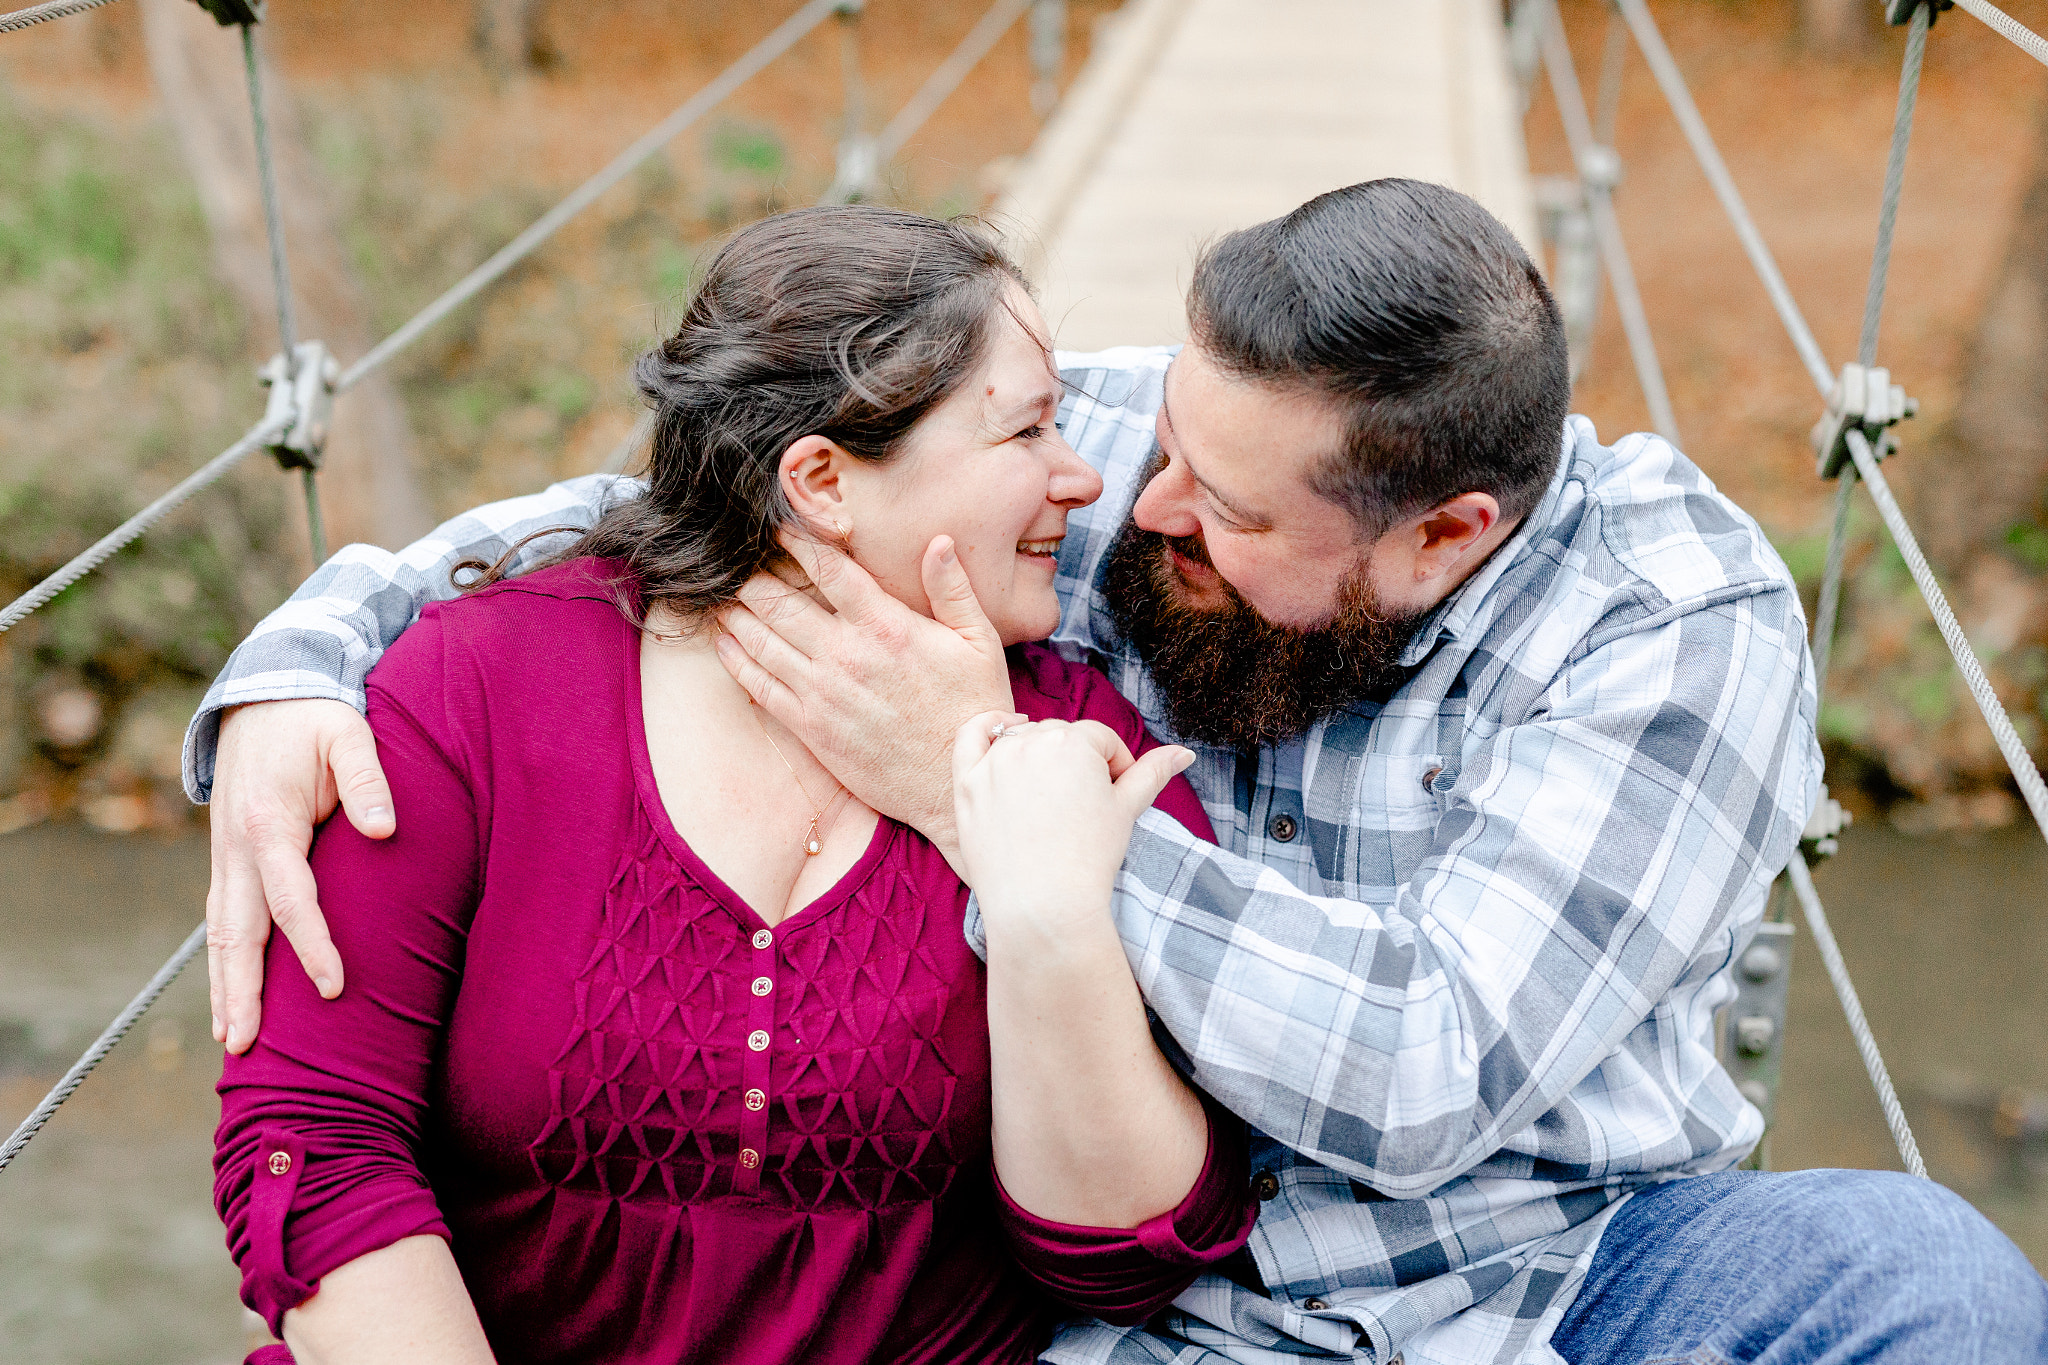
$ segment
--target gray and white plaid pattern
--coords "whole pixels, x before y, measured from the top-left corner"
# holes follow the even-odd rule
[[[1617,1202],[1639,1185],[1733,1166],[1760,1136],[1761,1121],[1714,1059],[1711,1017],[1733,994],[1727,968],[1763,913],[1770,877],[1789,858],[1820,780],[1812,684],[1796,590],[1757,527],[1669,445],[1643,435],[1603,448],[1587,422],[1572,419],[1558,476],[1516,537],[1428,619],[1403,656],[1413,675],[1387,703],[1354,705],[1290,744],[1247,755],[1201,747],[1191,777],[1217,830],[1219,849],[1148,813],[1120,877],[1115,914],[1140,985],[1187,1071],[1253,1126],[1253,1167],[1271,1193],[1250,1242],[1267,1296],[1209,1274],[1142,1329],[1070,1322],[1043,1358],[1068,1365],[1138,1362],[1556,1362],[1548,1344]],[[212,708],[268,696],[328,695],[358,704],[367,667],[428,596],[449,596],[446,567],[460,554],[490,554],[534,528],[588,523],[600,501],[634,487],[592,477],[465,515],[402,555],[344,551],[237,651],[188,739],[187,784],[199,795],[211,770]],[[1152,427],[1171,350],[1130,348],[1062,359],[1064,434],[1107,480],[1103,501],[1072,516],[1060,559],[1061,647],[1102,665],[1162,737],[1172,733],[1142,665],[1119,643],[1098,592],[1100,568],[1154,451]]]

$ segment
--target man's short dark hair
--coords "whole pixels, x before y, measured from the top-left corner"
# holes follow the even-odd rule
[[[1507,519],[1531,512],[1556,469],[1571,390],[1561,315],[1535,264],[1506,227],[1471,198],[1438,184],[1383,178],[1323,194],[1285,216],[1229,234],[1212,245],[1198,262],[1188,300],[1193,342],[1237,378],[1316,392],[1338,403],[1348,422],[1344,448],[1309,473],[1315,491],[1350,511],[1366,538],[1469,490],[1491,494]]]

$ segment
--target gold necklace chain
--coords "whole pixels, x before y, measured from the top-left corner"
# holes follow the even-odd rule
[[[849,793],[835,778],[835,794],[822,809],[813,801],[797,773],[768,730],[754,703],[749,700],[749,712],[754,715],[764,737],[790,774],[804,800],[813,809],[813,817],[802,844],[805,855],[813,857],[821,853],[823,835],[820,828],[827,812],[836,807],[841,796]]]

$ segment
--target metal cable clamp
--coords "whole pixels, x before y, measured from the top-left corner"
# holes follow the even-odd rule
[[[1921,4],[1927,4],[1929,11],[1928,20],[1930,28],[1940,13],[1952,9],[1954,0],[1887,0],[1886,9],[1887,23],[1892,26],[1904,26],[1910,23],[1914,12]]]
[[[1815,807],[1800,836],[1800,850],[1809,866],[1837,854],[1839,833],[1853,823],[1853,814],[1842,807],[1841,803],[1830,796],[1824,783]]]
[[[204,9],[213,16],[222,27],[246,27],[260,22],[263,16],[264,5],[263,0],[194,0]]]
[[[1860,430],[1868,439],[1876,458],[1881,461],[1897,447],[1889,429],[1919,411],[1918,401],[1908,396],[1902,386],[1892,384],[1888,368],[1846,362],[1829,395],[1827,412],[1810,431],[1817,458],[1817,472],[1822,479],[1833,479],[1852,458],[1847,443],[1850,430]]]
[[[290,366],[281,352],[258,370],[258,382],[270,390],[264,422],[290,421],[282,437],[268,447],[282,468],[318,469],[330,427],[339,363],[318,339],[296,344]]]

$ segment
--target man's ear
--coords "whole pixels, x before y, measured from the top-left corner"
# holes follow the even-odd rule
[[[1461,494],[1417,517],[1411,528],[1415,580],[1419,583],[1438,579],[1457,570],[1500,520],[1500,507],[1490,494],[1474,491]]]
[[[777,478],[794,511],[819,535],[834,540],[850,531],[850,509],[847,505],[848,490],[841,478],[853,457],[841,447],[823,436],[807,435],[788,445],[779,460]]]

